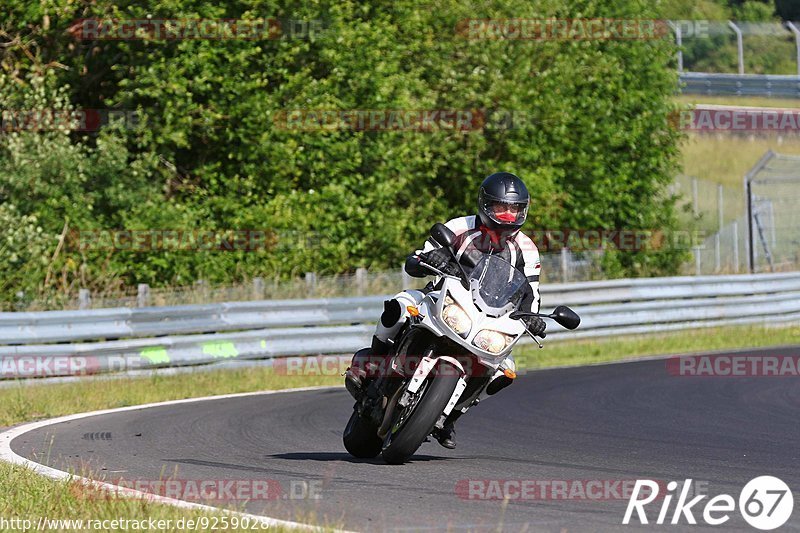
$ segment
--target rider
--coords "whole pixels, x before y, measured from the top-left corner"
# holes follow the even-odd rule
[[[487,177],[481,184],[478,197],[478,214],[451,219],[445,225],[456,234],[455,256],[462,265],[472,267],[485,254],[497,254],[524,273],[531,288],[523,298],[520,310],[539,312],[540,300],[538,287],[541,267],[537,248],[529,237],[519,231],[526,219],[530,198],[527,188],[519,177],[507,172],[497,172]],[[424,290],[407,289],[384,302],[384,309],[372,340],[371,356],[387,356],[395,337],[410,316],[406,306],[419,306],[426,293],[435,289],[431,282]],[[404,270],[413,277],[424,277],[432,273],[421,262],[428,264],[445,273],[457,275],[459,270],[450,253],[429,238],[422,249],[416,251],[407,258]],[[510,384],[513,379],[515,367],[513,358],[509,355],[496,372],[486,390],[490,396]],[[445,422],[444,428],[435,432],[434,436],[443,447],[455,448],[454,423],[463,412],[454,410]],[[347,370],[345,384],[352,395],[357,396],[366,373],[354,357],[353,365]],[[540,317],[524,317],[523,321],[532,335],[541,336],[545,331],[545,323]]]

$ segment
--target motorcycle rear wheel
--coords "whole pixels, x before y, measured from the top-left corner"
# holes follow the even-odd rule
[[[377,429],[360,417],[357,410],[355,408],[345,428],[343,435],[343,442],[345,447],[350,454],[357,458],[373,458],[381,453],[382,445],[382,440],[377,435]]]

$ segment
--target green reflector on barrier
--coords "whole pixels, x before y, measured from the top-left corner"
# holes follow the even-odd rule
[[[208,355],[214,358],[233,358],[238,356],[238,352],[235,346],[232,342],[212,342],[203,344],[202,347],[203,354]]]
[[[140,357],[148,360],[153,364],[170,363],[170,358],[167,351],[164,347],[149,347],[142,349],[139,353]]]

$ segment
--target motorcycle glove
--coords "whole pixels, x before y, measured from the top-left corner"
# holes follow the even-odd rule
[[[420,255],[420,259],[431,266],[444,273],[452,275],[459,275],[459,270],[457,266],[453,261],[451,253],[446,249],[442,248],[438,248]]]
[[[546,325],[543,319],[539,317],[524,317],[523,320],[529,332],[535,336],[539,337],[544,338],[545,336]]]

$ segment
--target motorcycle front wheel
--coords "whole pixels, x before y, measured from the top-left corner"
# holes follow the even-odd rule
[[[384,442],[382,456],[388,464],[402,464],[415,453],[433,429],[437,421],[443,412],[455,389],[459,379],[459,372],[455,366],[446,361],[440,361],[417,394],[419,400],[396,413],[393,418],[391,431]]]

